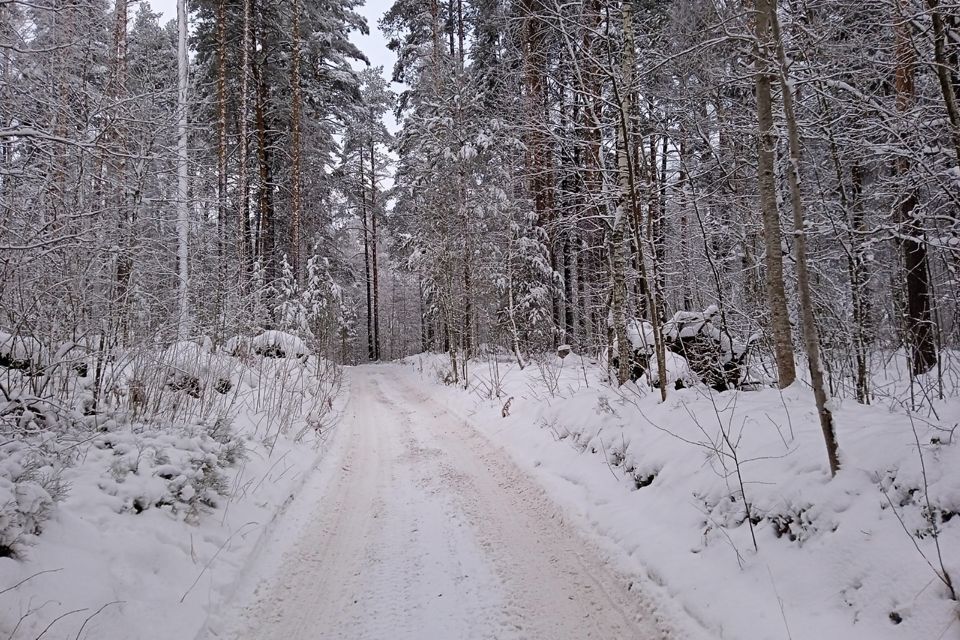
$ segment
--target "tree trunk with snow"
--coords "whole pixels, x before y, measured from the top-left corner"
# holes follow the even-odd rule
[[[368,142],[369,146],[370,168],[370,257],[372,276],[372,324],[374,347],[374,360],[381,360],[380,320],[380,299],[378,253],[377,189],[376,154],[376,149],[373,137],[374,122],[370,119],[371,133]]]
[[[116,182],[112,193],[117,211],[118,228],[121,232],[120,250],[117,257],[116,274],[116,293],[118,333],[125,342],[128,337],[131,284],[134,265],[135,225],[135,208],[131,206],[127,194],[129,176],[127,159],[122,156],[102,159],[104,170],[108,164]],[[112,144],[122,149],[127,147],[126,126],[120,122],[120,109],[127,97],[128,9],[126,0],[115,0],[113,56],[114,67],[110,91],[115,110],[112,119],[112,130],[110,134]],[[58,171],[54,182],[57,192],[64,194],[64,171]]]
[[[253,257],[250,223],[249,192],[249,131],[248,127],[249,109],[249,90],[251,34],[251,0],[243,0],[241,71],[239,127],[238,194],[239,201],[238,250],[241,283],[246,283]]]
[[[237,251],[240,256],[240,264],[241,282],[246,282],[249,270],[254,258],[253,251],[253,237],[250,232],[250,132],[249,128],[250,106],[250,51],[251,41],[250,32],[252,17],[250,3],[254,0],[243,0],[243,30],[240,77],[240,134],[239,165],[237,179],[240,202],[240,225]]]
[[[272,162],[274,139],[273,128],[268,126],[267,118],[268,102],[268,89],[264,75],[265,70],[261,55],[256,55],[252,67],[252,73],[255,84],[255,115],[257,135],[258,169],[257,221],[256,230],[257,241],[256,256],[264,266],[267,282],[273,282],[277,276],[277,270],[273,192],[275,188],[272,167]],[[263,47],[258,35],[252,50],[257,53]]]
[[[228,216],[227,183],[227,146],[228,140],[227,119],[227,39],[226,0],[217,0],[217,135],[217,222],[218,226],[217,241],[218,281],[216,299],[218,304],[217,315],[220,316],[223,294],[226,283],[227,261],[227,227],[229,223]]]
[[[616,371],[617,381],[621,385],[629,381],[630,363],[632,349],[627,337],[626,326],[627,287],[626,278],[627,261],[625,253],[625,233],[631,196],[629,180],[630,172],[629,124],[630,94],[634,61],[630,44],[632,33],[627,31],[630,26],[630,3],[624,2],[622,19],[627,45],[621,60],[621,87],[615,79],[615,97],[619,111],[616,132],[617,171],[619,190],[610,236],[609,254],[611,271],[610,320],[617,349],[618,362]],[[638,248],[642,260],[642,248]]]
[[[857,161],[851,169],[852,200],[851,205],[851,232],[852,242],[849,271],[855,338],[856,379],[857,399],[862,404],[870,404],[870,381],[868,343],[870,316],[870,302],[867,287],[869,275],[863,240],[866,230],[864,221],[863,188],[863,168]]]
[[[924,234],[917,212],[918,200],[911,173],[910,160],[904,155],[899,155],[895,167],[905,183],[901,185],[902,194],[897,209],[898,235],[903,261],[906,295],[905,328],[909,345],[912,370],[914,375],[924,374],[936,365],[937,357],[932,316],[927,250]],[[897,0],[898,13],[894,29],[895,45],[895,71],[894,78],[897,111],[904,115],[913,108],[915,100],[915,74],[916,56],[911,34],[911,25],[905,13],[909,6],[908,0]]]
[[[775,174],[775,139],[772,100],[772,89],[770,19],[773,0],[757,0],[755,18],[755,48],[754,53],[756,102],[758,126],[758,157],[757,180],[762,218],[766,253],[766,296],[770,313],[779,386],[784,389],[795,381],[796,373],[791,329],[784,283],[781,227],[777,201]]]
[[[638,171],[631,153],[630,142],[633,138],[630,117],[634,96],[633,90],[635,58],[633,15],[632,4],[628,1],[621,4],[624,41],[624,54],[621,59],[621,81],[613,80],[614,95],[618,111],[616,127],[617,134],[619,198],[615,223],[625,228],[629,209],[637,257],[638,280],[642,283],[642,301],[654,334],[654,351],[661,377],[659,388],[662,401],[667,398],[665,351],[662,336],[656,289],[651,286],[644,249],[644,240],[640,231],[641,207],[638,194]],[[626,323],[619,324],[615,314],[614,324],[619,350],[618,378],[622,384],[629,378],[632,347],[626,339]],[[626,283],[624,278],[622,295],[626,298]],[[615,301],[612,307],[616,310],[619,301]],[[650,216],[657,216],[656,212],[651,211]],[[619,295],[615,287],[613,296]],[[615,263],[619,258],[614,254]],[[649,368],[646,362],[643,369]],[[653,240],[649,235],[647,241]]]
[[[289,254],[295,280],[300,281],[301,220],[302,198],[301,171],[302,154],[301,145],[301,104],[302,106],[300,67],[301,50],[300,35],[300,0],[293,0],[291,69],[290,74],[291,92],[291,200]]]
[[[188,157],[188,69],[189,62],[187,44],[187,0],[177,0],[178,32],[178,79],[177,174],[177,201],[178,277],[179,281],[177,331],[179,340],[185,339],[188,330],[189,312],[189,273],[188,256],[189,246]]]
[[[957,162],[957,170],[960,171],[960,110],[956,93],[951,77],[951,68],[947,53],[947,27],[940,9],[940,0],[927,0],[927,5],[929,9],[933,28],[932,32],[934,43],[934,61],[937,78],[951,130],[951,137]],[[958,48],[957,42],[953,42],[954,51]],[[954,69],[955,74],[960,70]]]
[[[788,134],[789,160],[787,174],[793,218],[795,263],[802,332],[819,419],[826,446],[831,475],[836,475],[840,465],[834,423],[824,378],[820,352],[820,344],[814,309],[814,304],[807,262],[806,234],[801,190],[800,167],[801,158],[800,137],[794,103],[794,96],[776,10],[776,0],[761,0],[762,5],[767,11],[779,63],[783,105]]]
[[[371,263],[371,233],[367,209],[366,184],[364,156],[364,150],[359,148],[359,186],[360,212],[362,224],[364,263],[364,274],[366,297],[366,315],[368,360],[373,361],[377,360],[376,337],[374,325],[373,282]]]

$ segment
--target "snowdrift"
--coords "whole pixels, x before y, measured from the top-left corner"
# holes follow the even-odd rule
[[[615,389],[606,383],[602,365],[576,354],[540,357],[522,371],[506,357],[491,357],[471,362],[472,379],[468,390],[440,386],[449,360],[443,355],[426,354],[405,359],[424,379],[434,381],[445,400],[536,477],[622,569],[639,576],[646,590],[659,594],[666,608],[676,601],[711,637],[741,640],[800,638],[883,640],[956,637],[960,632],[960,611],[940,574],[944,567],[956,582],[960,574],[960,401],[936,400],[922,410],[906,411],[903,371],[877,370],[878,395],[872,407],[834,400],[843,467],[831,481],[811,391],[798,384],[784,390],[714,392],[702,385],[671,392],[664,404],[657,393],[631,383]]]
[[[341,372],[332,364],[308,353],[298,337],[272,332],[247,342],[281,348],[291,355],[215,352],[209,343],[180,342],[161,348],[104,352],[89,348],[97,339],[53,349],[32,348],[32,343],[3,338],[1,353],[14,362],[29,361],[31,366],[1,368],[4,400],[0,415],[0,638],[34,639],[49,627],[48,636],[113,640],[193,637],[211,611],[231,596],[240,575],[274,520],[323,453],[344,398],[338,396]]]

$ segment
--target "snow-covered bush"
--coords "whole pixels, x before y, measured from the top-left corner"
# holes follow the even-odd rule
[[[90,429],[81,415],[51,398],[43,399],[31,395],[33,381],[26,372],[16,370],[8,375],[3,390],[6,400],[0,408],[0,557],[21,555],[26,544],[42,531],[43,525],[53,512],[56,503],[66,495],[67,485],[62,479],[62,471],[75,457],[77,443],[82,441]]]
[[[235,370],[235,364],[228,361],[211,352],[211,346],[208,339],[203,345],[193,342],[183,341],[175,343],[166,349],[161,356],[161,365],[166,369],[166,386],[176,391],[185,391],[194,397],[199,397],[203,391],[210,389],[221,394],[229,392],[233,386],[231,378]]]
[[[751,345],[758,339],[758,335],[751,336],[745,341],[734,336],[722,324],[718,307],[711,305],[702,312],[679,311],[663,326],[663,335],[668,349],[685,358],[690,369],[698,375],[704,383],[718,390],[723,390],[736,387],[744,380],[744,366]]]
[[[222,351],[226,354],[246,362],[252,353],[252,347],[250,338],[243,336],[233,336],[224,343]]]
[[[539,380],[550,397],[556,397],[560,392],[560,377],[563,367],[563,358],[553,354],[543,354],[531,358],[532,363],[535,365],[539,374]]]
[[[268,318],[263,318],[260,326],[295,338],[319,350],[333,338],[339,340],[344,334],[351,335],[355,321],[355,315],[344,298],[343,291],[331,273],[329,259],[314,255],[307,260],[304,282],[300,284],[294,276],[293,269],[285,255],[280,265],[280,276],[272,282],[264,284],[260,299],[273,300],[273,306]],[[286,350],[274,340],[260,351],[261,355],[269,355],[273,357],[306,357],[310,352],[305,346],[288,344]]]
[[[302,440],[310,433],[322,433],[331,422],[333,398],[339,388],[339,368],[320,358],[308,362],[306,342],[294,335],[270,330],[252,339],[238,339],[230,348],[214,353],[211,340],[181,341],[165,346],[145,344],[134,349],[106,348],[102,337],[86,337],[51,349],[35,340],[2,333],[4,382],[2,392],[6,402],[0,404],[0,556],[22,557],[67,493],[67,479],[82,478],[84,499],[89,498],[89,482],[112,499],[114,512],[134,514],[157,508],[194,523],[228,492],[231,474],[228,469],[245,457],[249,443],[234,431],[235,417],[243,412],[248,437],[263,441],[272,452],[281,433],[296,429],[288,439]],[[229,354],[245,345],[250,347],[240,359]],[[82,469],[71,468],[80,460]]]
[[[196,520],[204,510],[216,507],[220,496],[227,494],[229,485],[225,469],[245,457],[245,446],[242,440],[236,437],[229,425],[217,423],[172,427],[162,431],[149,429],[111,433],[100,436],[93,443],[98,450],[111,452],[111,460],[98,486],[107,494],[118,498],[115,504],[116,511],[139,513],[151,508],[165,509],[175,515],[183,514],[188,520]]]
[[[32,375],[36,368],[0,368],[0,577],[0,637],[37,638],[53,623],[60,624],[58,636],[102,637],[103,633],[81,618],[66,632],[71,613],[88,608],[91,615],[119,594],[139,611],[158,602],[182,603],[198,574],[217,577],[209,592],[227,592],[265,529],[316,462],[318,446],[338,415],[333,403],[340,384],[340,369],[322,357],[305,358],[305,342],[291,334],[266,333],[259,344],[285,347],[296,357],[265,357],[250,349],[236,358],[233,351],[256,340],[247,338],[215,351],[209,338],[169,343],[159,339],[123,346],[103,335],[79,337],[29,351],[43,354],[41,375]],[[110,612],[119,637],[126,637],[129,620],[111,605],[97,619],[103,625]],[[208,594],[178,608],[200,619]],[[9,353],[20,358],[30,341],[8,341]]]
[[[21,439],[4,441],[0,446],[0,557],[19,557],[24,551],[25,545],[41,532],[44,523],[51,515],[56,503],[64,497],[67,488],[61,477],[62,464],[58,455],[51,447],[33,437],[28,437]],[[6,440],[9,432],[0,432],[0,439]]]

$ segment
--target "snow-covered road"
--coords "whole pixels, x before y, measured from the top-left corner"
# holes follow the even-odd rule
[[[517,638],[542,639],[627,638],[641,640],[672,637],[657,625],[641,594],[629,590],[629,581],[610,572],[598,556],[563,519],[561,512],[532,481],[471,427],[434,400],[409,368],[386,365],[359,367],[348,372],[351,397],[322,481],[297,501],[309,500],[309,508],[281,561],[257,587],[248,604],[211,637],[253,640],[347,639],[418,639]]]

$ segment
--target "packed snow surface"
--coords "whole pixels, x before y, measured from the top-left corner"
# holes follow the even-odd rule
[[[541,639],[628,638],[636,640],[684,637],[666,623],[637,585],[611,571],[538,487],[471,426],[433,399],[422,382],[409,368],[389,365],[356,368],[350,371],[352,402],[342,422],[325,472],[301,494],[299,509],[290,512],[291,525],[266,544],[288,548],[270,578],[258,586],[246,606],[210,622],[206,637],[267,640],[348,639]],[[273,556],[254,569],[255,576],[275,563]]]

